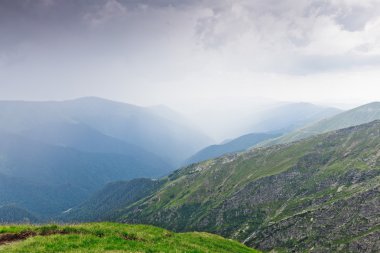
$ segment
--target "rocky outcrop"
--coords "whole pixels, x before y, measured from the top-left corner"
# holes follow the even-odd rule
[[[276,248],[284,248],[290,251],[327,252],[378,252],[380,249],[379,244],[380,236],[380,216],[379,212],[380,202],[380,186],[360,193],[346,199],[342,199],[322,206],[314,210],[309,210],[261,228],[250,237],[246,244],[255,247],[265,250],[270,250]]]

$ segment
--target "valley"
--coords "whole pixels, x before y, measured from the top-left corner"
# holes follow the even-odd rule
[[[164,228],[179,233],[198,231],[217,234],[226,238],[230,238],[257,250],[281,252],[315,252],[330,251],[337,252],[374,251],[378,249],[379,203],[380,122],[376,104],[368,104],[327,118],[286,133],[252,133],[218,145],[207,147],[187,160],[188,165],[171,172],[164,159],[158,157],[156,161],[143,159],[151,153],[114,137],[110,137],[83,125],[55,124],[45,125],[42,131],[34,129],[1,136],[2,171],[1,178],[2,223],[45,223],[51,221],[63,223],[102,222],[115,222],[127,224],[147,224]],[[306,129],[325,122],[338,122],[335,128],[324,133],[315,132],[309,136],[302,135]],[[363,121],[347,121],[346,118],[361,118]],[[295,141],[287,136],[302,136]],[[24,159],[17,159],[20,149]],[[198,162],[189,162],[196,158]],[[364,117],[365,112],[371,113]]]
[[[378,247],[376,238],[378,233],[379,177],[380,121],[374,121],[366,124],[333,131],[291,143],[256,148],[193,164],[178,170],[166,177],[150,183],[157,185],[156,189],[144,193],[139,190],[130,191],[131,195],[136,191],[135,200],[129,201],[113,199],[113,203],[123,203],[105,214],[100,205],[92,209],[100,216],[106,215],[106,219],[126,223],[141,223],[155,225],[179,232],[188,231],[205,231],[236,239],[254,248],[265,250],[296,251],[315,250],[316,252],[331,249],[342,252],[363,248],[374,249]],[[77,220],[99,200],[113,190],[108,186],[91,200],[65,214],[65,220]],[[128,189],[133,182],[124,182],[124,187]],[[345,210],[342,215],[341,209]]]
[[[380,122],[376,121],[366,125],[340,130],[288,145],[257,149],[190,166],[170,175],[164,185],[153,194],[123,209],[119,209],[119,221],[130,223],[144,223],[162,226],[175,231],[201,230],[216,233],[242,241],[255,248],[266,250],[279,249],[293,251],[315,250],[321,251],[333,248],[337,251],[345,252],[349,249],[361,248],[376,249],[378,245],[377,237],[379,222],[378,208],[379,204],[379,169]]]
[[[0,0],[0,253],[380,253],[380,0],[83,0]]]

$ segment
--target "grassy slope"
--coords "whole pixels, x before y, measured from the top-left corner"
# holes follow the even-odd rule
[[[169,208],[176,208],[183,206],[199,205],[203,207],[196,210],[192,217],[200,216],[207,210],[203,209],[217,206],[234,193],[248,183],[267,176],[280,173],[289,169],[296,164],[297,160],[304,154],[298,151],[301,149],[306,152],[311,152],[312,148],[312,143],[297,143],[288,147],[279,146],[270,148],[255,150],[255,152],[247,152],[220,158],[193,165],[178,171],[170,176],[168,182],[153,196],[145,202],[148,205],[143,212],[142,216],[153,215],[157,210]],[[178,226],[172,228],[178,229]]]
[[[217,233],[243,241],[253,233],[261,230],[272,224],[295,216],[309,210],[322,209],[338,201],[358,195],[380,186],[379,166],[380,162],[380,120],[369,124],[328,133],[295,143],[264,148],[260,148],[236,155],[223,157],[187,167],[172,174],[160,190],[151,196],[140,201],[120,212],[125,217],[120,219],[129,222],[141,222],[163,226],[176,231],[199,230]],[[350,240],[357,235],[355,231],[351,234],[347,234],[342,240]]]
[[[12,226],[0,226],[0,235],[6,233],[18,233],[24,231],[33,231],[39,235],[24,240],[0,246],[0,252],[26,252],[30,253],[37,252],[130,252],[190,252],[194,253],[207,252],[227,253],[234,252],[244,253],[245,252],[258,252],[235,241],[226,239],[219,236],[206,233],[195,232],[189,233],[174,233],[157,227],[142,225],[131,225],[112,223],[89,223],[80,225],[60,226],[53,225],[49,226],[32,226],[28,225]],[[57,234],[44,236],[40,235],[59,232],[68,234]]]

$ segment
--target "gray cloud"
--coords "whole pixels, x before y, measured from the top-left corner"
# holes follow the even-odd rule
[[[2,97],[64,98],[86,95],[105,96],[138,103],[153,103],[176,98],[180,99],[197,95],[212,96],[251,91],[271,95],[262,85],[276,89],[282,81],[284,76],[296,79],[310,76],[309,82],[316,76],[327,74],[333,77],[344,71],[348,73],[369,68],[375,69],[379,67],[380,43],[380,2],[376,0],[314,0],[310,1],[290,0],[185,0],[181,1],[171,0],[1,0],[0,5],[0,33],[7,36],[0,36],[0,92]]]

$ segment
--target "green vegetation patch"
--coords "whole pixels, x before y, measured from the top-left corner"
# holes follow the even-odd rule
[[[60,226],[56,225],[39,226],[27,225],[5,226],[0,226],[0,240],[5,237],[14,236],[24,236],[16,240],[10,240],[0,245],[0,252],[26,252],[30,253],[39,252],[134,252],[187,252],[191,253],[212,252],[225,253],[236,252],[258,252],[235,241],[226,239],[219,236],[206,233],[193,232],[189,233],[174,233],[167,230],[151,226],[141,225],[131,225],[112,223],[87,223],[85,224]]]

